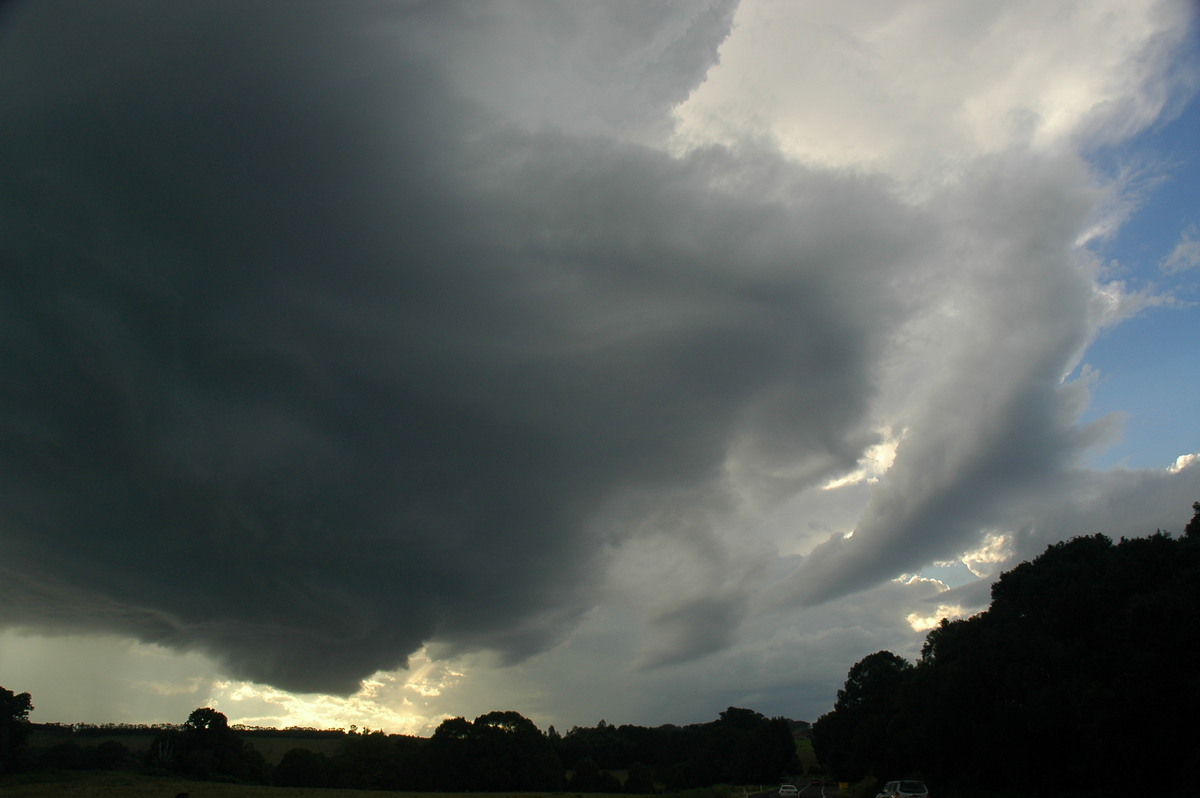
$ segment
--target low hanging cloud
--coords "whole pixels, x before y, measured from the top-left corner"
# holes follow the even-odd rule
[[[49,631],[104,631],[213,656],[233,675],[291,690],[350,693],[372,672],[396,667],[425,645],[445,656],[486,649],[514,663],[565,640],[619,581],[607,568],[645,568],[643,619],[655,638],[629,657],[650,673],[729,649],[758,610],[777,550],[753,531],[788,499],[847,474],[891,433],[900,441],[851,536],[806,541],[794,587],[777,591],[783,606],[826,602],[976,547],[986,530],[1026,518],[1040,489],[1079,478],[1079,457],[1109,429],[1078,424],[1088,386],[1064,380],[1096,330],[1096,281],[1069,249],[1101,199],[1083,163],[1067,152],[989,149],[955,161],[956,178],[916,202],[896,174],[843,168],[756,140],[668,142],[675,106],[702,95],[735,19],[731,3],[535,5],[496,3],[20,3],[3,18],[0,64],[0,216],[3,409],[0,413],[0,605],[6,625]],[[629,551],[652,552],[654,567],[638,564]]]

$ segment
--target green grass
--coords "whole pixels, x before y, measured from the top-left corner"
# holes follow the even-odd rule
[[[84,772],[40,771],[0,777],[0,795],[4,798],[172,798],[179,793],[188,793],[191,798],[382,798],[389,796],[408,798],[452,798],[453,794],[306,788],[293,788],[194,781],[172,777],[161,777],[125,772]],[[678,794],[684,798],[710,798],[711,791],[691,791]],[[471,793],[472,798],[508,798],[513,793]],[[530,797],[556,795],[574,797],[575,793],[526,793]],[[588,794],[587,798],[631,798],[625,795]]]
[[[817,763],[817,759],[813,749],[811,739],[806,737],[797,737],[795,741],[797,756],[805,773],[811,773],[813,768]]]
[[[335,754],[344,741],[341,737],[295,737],[268,735],[239,734],[241,738],[253,747],[263,757],[265,762],[272,765],[278,764],[286,752],[294,748],[303,748],[330,756]],[[95,747],[106,741],[114,741],[126,747],[134,757],[139,757],[147,751],[154,740],[155,735],[139,734],[122,734],[118,732],[111,734],[65,736],[36,731],[29,738],[28,749],[32,751],[48,749],[62,742],[70,741],[84,748]]]
[[[30,736],[27,743],[29,749],[46,749],[64,742],[72,742],[82,747],[95,747],[106,741],[114,741],[123,745],[133,753],[141,753],[147,750],[155,738],[154,735],[138,734],[124,734],[117,732],[110,734],[62,735],[36,730]]]
[[[194,798],[232,798],[236,796],[260,796],[268,798],[267,793],[246,792],[252,788],[234,785],[197,782],[171,777],[164,778],[124,772],[82,772],[36,771],[32,773],[12,775],[0,778],[0,794],[7,798],[49,798],[56,795],[65,798],[170,798],[184,791]]]
[[[333,757],[345,741],[343,738],[254,736],[250,735],[239,735],[261,755],[266,763],[273,765],[277,764],[288,751],[294,748],[301,748]]]

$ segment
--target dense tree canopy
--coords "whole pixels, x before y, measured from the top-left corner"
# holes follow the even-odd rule
[[[337,785],[337,773],[331,759],[323,753],[317,753],[305,748],[294,748],[286,752],[274,769],[273,781],[276,785],[291,787],[331,787]]]
[[[445,720],[428,742],[426,758],[429,770],[428,786],[433,789],[460,791],[551,791],[561,789],[563,781],[562,765],[549,740],[532,722],[514,711],[497,711],[480,716],[472,723],[460,718]]]
[[[31,695],[26,692],[18,694],[0,686],[0,773],[4,772],[11,766],[19,749],[25,743],[30,731],[30,726],[28,716],[33,708]]]
[[[905,686],[913,668],[906,660],[888,651],[880,651],[866,657],[851,668],[844,688],[838,691],[834,711],[820,718],[814,728],[814,745],[818,756],[823,764],[846,779],[856,781],[874,770],[890,773],[900,767],[900,763],[893,764],[894,730]]]
[[[229,727],[226,715],[206,706],[194,710],[178,730],[165,731],[157,737],[147,753],[146,760],[149,765],[186,774],[203,779],[217,779],[256,782],[262,779],[264,763],[262,757]]]
[[[625,725],[615,726],[602,722],[595,727],[575,727],[563,737],[557,748],[567,769],[588,771],[594,764],[599,770],[620,769],[644,773],[649,768],[657,782],[671,790],[722,783],[744,784],[772,782],[796,768],[795,744],[788,721],[782,718],[767,718],[752,710],[730,707],[713,722],[682,727],[669,725],[652,728]],[[587,791],[587,784],[573,784],[572,789]]]
[[[320,787],[337,785],[350,788],[381,790],[412,790],[425,788],[424,775],[421,765],[422,759],[423,741],[416,738],[398,735],[386,735],[382,731],[368,732],[348,734],[328,771],[320,756],[310,757],[310,768],[307,772],[308,780],[296,785]]]
[[[1051,545],[1042,555],[1007,572],[993,585],[990,609],[972,618],[943,622],[929,633],[916,667],[888,652],[875,653],[853,666],[834,709],[814,724],[814,744],[825,765],[844,778],[919,773],[941,785],[968,788],[1034,788],[1054,794],[1091,789],[1109,790],[1153,782],[1158,794],[1188,794],[1200,759],[1187,730],[1200,710],[1200,682],[1192,661],[1200,640],[1200,503],[1180,540],[1161,533],[1115,543],[1100,534]]]

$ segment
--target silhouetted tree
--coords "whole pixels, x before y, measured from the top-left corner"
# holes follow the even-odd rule
[[[430,739],[425,753],[423,784],[425,788],[444,791],[465,792],[474,780],[473,767],[473,732],[471,723],[463,717],[447,719],[440,724]]]
[[[622,788],[621,784],[611,773],[601,770],[596,762],[590,758],[584,758],[577,763],[575,770],[567,784],[567,788],[572,791],[586,793],[609,793],[620,792]]]
[[[626,753],[621,729],[602,720],[596,727],[573,727],[555,749],[560,753],[564,768],[575,769],[578,761],[584,758],[591,758],[602,770],[621,768],[626,764]]]
[[[648,783],[660,782],[669,790],[708,786],[720,783],[750,783],[771,781],[795,767],[795,745],[790,721],[782,718],[768,718],[752,710],[730,707],[713,722],[680,727],[669,724],[653,728],[605,723],[592,728],[575,727],[558,741],[557,750],[566,769],[576,771],[571,788],[582,791],[590,782],[587,774],[594,763],[598,772],[626,769],[631,772],[635,764],[645,769]],[[644,792],[643,785],[637,785],[624,785],[627,792]]]
[[[891,739],[892,734],[902,733],[895,726],[905,685],[912,675],[913,665],[889,651],[880,651],[866,657],[850,668],[844,688],[838,691],[834,710],[818,719],[813,727],[813,744],[819,760],[834,773],[845,779],[856,781],[869,774],[879,775],[902,767]]]
[[[360,789],[387,790],[412,790],[421,786],[421,759],[424,749],[424,742],[412,737],[385,734],[381,731],[348,735],[334,761],[338,772],[340,785]]]
[[[314,787],[319,788],[336,786],[338,782],[338,775],[332,760],[327,755],[302,748],[293,748],[286,752],[275,767],[272,776],[273,783],[279,786],[294,787]]]
[[[31,695],[27,692],[17,694],[0,686],[0,773],[4,773],[13,767],[16,763],[19,749],[25,744],[31,731],[28,715],[33,709]]]
[[[1173,731],[1190,728],[1200,709],[1200,682],[1190,664],[1200,643],[1200,502],[1184,536],[1177,540],[1164,533],[1114,543],[1103,535],[1084,536],[1050,546],[1038,557],[1007,572],[993,585],[990,609],[971,618],[942,623],[928,633],[919,663],[911,669],[891,652],[876,653],[854,667],[834,709],[814,724],[814,746],[824,765],[843,778],[854,779],[871,771],[884,778],[918,770],[944,789],[1037,789],[1046,794],[1135,792],[1146,774],[1153,774],[1156,795],[1190,795],[1200,755],[1188,735]]]
[[[561,789],[563,772],[561,763],[545,735],[528,719],[513,711],[489,712],[476,719],[473,728],[482,769],[481,790],[513,790],[524,791]]]
[[[479,717],[472,723],[462,718],[448,719],[441,724],[429,741],[426,760],[428,786],[433,789],[457,791],[551,791],[561,789],[563,778],[562,765],[548,738],[529,720],[513,711],[494,711]]]
[[[230,728],[226,716],[215,709],[206,707],[194,710],[180,729],[163,732],[155,740],[146,755],[147,763],[199,778],[244,781],[261,781],[263,769],[263,758]]]
[[[693,771],[701,784],[724,783],[741,784],[765,782],[775,780],[792,768],[795,755],[795,745],[787,721],[781,718],[769,719],[757,712],[742,708],[730,707],[720,714],[717,721],[700,727],[696,747],[691,756]]]
[[[650,767],[641,763],[634,763],[629,766],[627,778],[624,787],[625,792],[633,794],[650,794],[654,792],[654,786],[653,773]]]

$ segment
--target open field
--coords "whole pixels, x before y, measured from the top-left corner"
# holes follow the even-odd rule
[[[811,739],[804,737],[800,737],[796,739],[796,754],[801,766],[801,770],[806,773],[810,773],[817,764],[817,760],[813,748]]]
[[[190,798],[383,798],[390,796],[409,798],[454,798],[454,793],[423,793],[339,789],[291,788],[196,781],[123,772],[35,772],[0,777],[0,795],[4,798],[171,798],[185,792]],[[716,791],[703,790],[678,794],[685,797],[718,798]],[[513,793],[470,793],[471,798],[509,798]],[[588,798],[631,798],[626,795],[589,794]],[[576,795],[572,793],[526,793],[530,798],[553,795]]]
[[[336,753],[345,738],[339,737],[300,736],[295,737],[249,733],[238,733],[240,737],[253,747],[263,757],[265,762],[271,765],[277,764],[286,752],[294,748],[303,748],[330,756]],[[32,751],[43,750],[68,740],[84,747],[95,747],[106,741],[114,741],[126,747],[132,755],[139,757],[145,753],[155,738],[154,734],[113,732],[109,734],[93,734],[65,736],[35,730],[28,742],[28,748]]]
[[[116,732],[104,734],[68,735],[47,732],[35,729],[28,739],[27,746],[32,751],[49,748],[64,742],[70,741],[82,747],[95,747],[107,741],[114,741],[124,746],[132,753],[139,755],[147,750],[155,738],[154,734],[133,734]]]
[[[297,748],[301,748],[332,757],[344,743],[345,738],[337,737],[292,737],[240,734],[239,736],[255,749],[263,758],[266,764],[276,765],[287,751]]]

